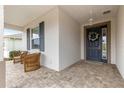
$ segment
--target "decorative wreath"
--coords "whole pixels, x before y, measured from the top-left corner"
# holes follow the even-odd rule
[[[89,33],[88,37],[90,41],[95,41],[99,38],[99,34],[96,32],[89,32]]]

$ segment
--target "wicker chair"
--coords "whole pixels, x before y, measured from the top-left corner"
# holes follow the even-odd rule
[[[17,54],[12,56],[15,56],[13,58],[13,62],[14,64],[18,62],[21,62],[22,65],[24,61],[24,58],[27,54],[29,52],[25,51],[21,51]]]
[[[26,72],[36,70],[40,68],[40,53],[32,53],[34,54],[29,54],[25,56],[24,65],[24,71]]]
[[[23,64],[25,60],[25,58],[28,53],[27,51],[23,51],[21,54],[21,64]]]
[[[13,62],[14,64],[18,62],[21,62],[21,52],[19,52],[15,54],[13,52]]]

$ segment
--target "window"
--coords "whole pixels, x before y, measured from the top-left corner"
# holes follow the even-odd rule
[[[34,27],[36,28],[31,29],[31,31],[30,30],[30,28],[27,29],[27,48],[28,50],[33,49],[40,49],[40,51],[44,51],[44,42],[45,44],[44,40],[45,42],[44,37],[44,22],[42,22],[38,25],[40,26]],[[32,33],[31,34],[30,36],[30,32]],[[31,47],[29,46],[31,45]],[[31,41],[31,44],[30,43]]]
[[[31,38],[32,36],[32,49],[39,49],[40,47],[40,43],[39,38],[40,40],[39,33],[39,27],[35,27],[37,28],[33,28],[32,31]]]

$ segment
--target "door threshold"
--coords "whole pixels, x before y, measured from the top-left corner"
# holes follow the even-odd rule
[[[86,63],[98,64],[100,65],[104,64],[108,64],[103,62],[97,61],[85,60]]]

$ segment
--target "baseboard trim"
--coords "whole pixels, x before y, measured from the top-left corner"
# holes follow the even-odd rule
[[[123,79],[124,79],[124,76],[121,71],[118,65],[116,64],[115,64],[119,72]]]

